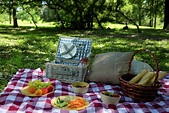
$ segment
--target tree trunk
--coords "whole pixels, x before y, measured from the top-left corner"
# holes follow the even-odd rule
[[[78,21],[78,28],[80,29],[84,29],[85,28],[84,24],[85,24],[83,20],[83,13],[82,15],[83,11],[83,7],[81,7],[80,3],[79,5],[77,0],[73,0],[76,6],[77,11],[77,15],[78,13],[80,18]]]
[[[34,24],[37,29],[38,27],[34,18],[32,14],[23,7],[25,6],[22,6],[23,10],[25,10],[25,12],[29,14],[31,17]]]
[[[167,26],[169,26],[169,0],[165,0],[165,4],[164,15],[164,25],[163,29],[167,29]]]
[[[86,12],[84,16],[85,20],[85,27],[88,29],[92,29],[93,27],[93,18],[94,12],[93,11],[93,7],[90,7]]]
[[[142,25],[141,21],[142,17],[141,19],[141,14],[139,14],[139,21],[138,19],[139,23],[139,27],[140,26]]]
[[[61,22],[62,28],[65,28],[64,23],[59,14],[57,10],[55,9],[54,9],[58,18],[59,21]]]
[[[158,0],[153,1],[155,2],[155,6],[154,19],[154,28],[156,28],[157,20],[157,12],[158,8],[157,10],[158,6],[157,8],[158,4]]]
[[[9,10],[9,24],[12,24],[12,20],[11,15],[12,15],[11,10],[10,8]]]
[[[13,27],[18,27],[17,18],[16,13],[16,9],[17,8],[13,7]]]
[[[154,24],[154,28],[156,28],[156,27],[157,15],[155,13]]]
[[[150,18],[149,27],[153,27],[153,22],[152,15]]]
[[[34,24],[37,29],[38,27],[34,18],[32,14],[28,12],[27,12],[31,17]]]
[[[103,29],[103,27],[101,23],[96,14],[94,14],[95,17],[99,26],[99,28]]]
[[[149,23],[149,27],[153,27],[153,7],[154,3],[153,0],[151,0],[149,6],[150,4],[150,10],[149,19],[150,19]]]
[[[139,25],[140,27],[142,25],[141,21],[142,19],[142,15],[141,17],[142,13],[141,14],[142,10],[141,12],[142,5],[142,1],[139,1],[138,6],[139,12],[138,13],[138,17],[139,21],[138,19]]]

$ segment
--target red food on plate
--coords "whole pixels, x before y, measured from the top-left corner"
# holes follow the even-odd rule
[[[52,92],[54,89],[55,88],[51,85],[47,87],[48,92]]]
[[[43,88],[41,89],[43,94],[44,94],[48,93],[48,89],[47,88]]]

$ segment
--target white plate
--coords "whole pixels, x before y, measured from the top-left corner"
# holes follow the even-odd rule
[[[61,45],[60,50],[61,57],[69,59],[70,58],[71,58],[76,54],[77,50],[76,46],[72,43],[63,43],[63,45]]]

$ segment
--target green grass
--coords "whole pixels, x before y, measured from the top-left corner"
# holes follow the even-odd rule
[[[91,59],[91,64],[95,55],[101,53],[119,51],[123,52],[128,51],[132,51],[140,49],[150,49],[156,56],[159,63],[159,70],[169,71],[169,32],[164,30],[147,28],[141,28],[143,34],[138,34],[136,29],[129,26],[131,28],[127,31],[125,31],[120,28],[116,28],[101,30],[85,30],[59,29],[52,27],[40,27],[39,29],[35,29],[32,27],[27,26],[27,27],[23,26],[19,28],[13,28],[9,26],[0,26],[0,73],[4,76],[0,78],[0,84],[2,84],[0,88],[0,93],[8,82],[11,77],[7,77],[16,73],[18,69],[23,68],[32,68],[30,69],[40,68],[45,69],[45,63],[51,61],[55,59],[56,52],[59,36],[76,36],[82,38],[89,38],[93,39],[93,43]],[[142,61],[148,60],[148,62],[154,69],[154,62],[150,56],[145,54],[141,54],[135,57]]]

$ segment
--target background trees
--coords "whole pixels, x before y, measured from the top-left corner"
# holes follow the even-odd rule
[[[165,4],[164,15],[164,25],[163,29],[169,29],[169,0],[165,0]]]
[[[138,27],[141,25],[153,27],[160,26],[164,23],[164,27],[163,28],[165,29],[168,23],[168,11],[169,11],[168,7],[163,8],[165,7],[163,6],[168,6],[168,0],[154,0],[68,0],[21,0],[23,1],[17,0],[0,0],[0,4],[2,7],[0,9],[1,14],[6,14],[10,15],[9,18],[10,22],[12,20],[11,15],[13,16],[13,26],[17,28],[17,19],[26,20],[33,22],[37,28],[38,27],[36,23],[40,21],[51,22],[55,22],[58,28],[59,27],[65,28],[84,29],[91,29],[96,27],[103,28],[103,23],[107,22],[116,23],[129,23],[134,24]]]

